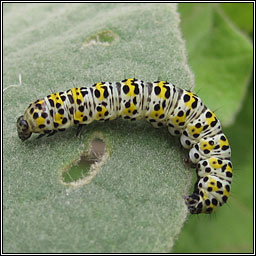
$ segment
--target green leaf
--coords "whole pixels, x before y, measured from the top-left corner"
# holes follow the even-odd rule
[[[178,139],[170,136],[165,128],[153,129],[149,123],[142,121],[132,123],[124,120],[117,120],[106,123],[94,123],[84,130],[81,138],[75,137],[75,128],[71,128],[64,133],[36,140],[35,136],[23,143],[19,140],[16,130],[16,118],[22,114],[30,103],[53,92],[63,91],[72,87],[87,86],[99,81],[119,81],[134,75],[140,79],[151,81],[159,79],[167,79],[180,87],[193,88],[193,77],[187,65],[184,45],[179,28],[179,18],[174,4],[30,4],[4,4],[4,59],[3,82],[4,91],[3,114],[3,184],[4,234],[3,249],[4,253],[51,253],[128,252],[169,252],[188,214],[183,198],[187,194],[192,183],[193,171],[183,163],[187,154],[180,145]],[[91,139],[95,133],[104,137],[109,155],[90,183],[79,186],[63,185],[63,170],[88,149]]]
[[[220,3],[220,7],[223,9],[226,14],[241,30],[250,35],[254,34],[253,33],[253,3]]]
[[[217,110],[216,114],[221,121],[223,126],[227,126],[233,123],[237,114],[241,107],[245,95],[252,70],[252,55],[253,53],[252,44],[244,34],[230,21],[216,4],[188,4],[179,4],[179,10],[181,14],[181,27],[187,46],[189,63],[195,74],[195,85],[199,95],[210,109]]]

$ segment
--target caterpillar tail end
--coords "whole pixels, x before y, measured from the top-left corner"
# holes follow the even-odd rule
[[[185,196],[184,199],[190,213],[193,214],[198,214],[202,213],[202,202],[200,202],[200,196],[196,194],[193,194],[189,196]]]

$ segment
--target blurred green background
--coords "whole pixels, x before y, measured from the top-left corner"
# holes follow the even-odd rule
[[[251,51],[251,60],[250,64],[244,65],[240,62],[244,44],[234,46],[235,34],[239,34],[246,40],[252,43],[253,31],[253,3],[227,3],[225,4],[179,4],[179,11],[181,15],[181,27],[187,46],[189,63],[195,74],[195,81],[196,86],[195,91],[199,90],[199,95],[204,94],[204,100],[214,107],[220,106],[216,113],[218,117],[224,110],[220,103],[222,99],[213,97],[214,102],[207,98],[217,94],[209,91],[202,92],[199,88],[204,81],[199,81],[204,77],[209,76],[219,84],[227,89],[223,88],[221,97],[226,100],[227,105],[232,104],[235,97],[235,103],[225,116],[220,115],[224,126],[224,133],[228,136],[232,150],[233,175],[232,192],[227,206],[222,207],[216,214],[209,216],[190,216],[179,236],[172,252],[181,253],[253,253],[253,93],[254,89],[252,68],[253,56]],[[200,67],[197,49],[202,47],[205,43],[204,39],[215,41],[215,44],[204,50],[204,55],[207,59],[206,63],[206,67]],[[247,70],[247,80],[235,86],[233,82],[241,70]],[[221,38],[221,31],[225,25],[230,25],[230,30],[225,32],[222,37],[232,37],[233,41],[226,41]],[[211,68],[215,65],[220,67],[217,74],[212,72]],[[222,16],[224,21],[221,26],[216,13]],[[228,47],[242,51],[234,55],[228,53],[234,51]],[[196,23],[201,29],[201,31],[197,31]],[[195,40],[197,40],[197,48],[193,45]],[[218,53],[220,56],[219,60],[216,60]],[[209,62],[215,62],[212,67]],[[227,59],[230,59],[233,64],[229,63]],[[219,37],[218,40],[210,37]],[[225,79],[226,85],[221,82]],[[207,39],[203,35],[208,35]],[[226,73],[230,73],[231,78]],[[215,49],[219,46],[219,50]],[[231,91],[232,95],[228,92]]]

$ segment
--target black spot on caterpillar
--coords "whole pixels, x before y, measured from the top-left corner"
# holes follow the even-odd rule
[[[193,193],[184,198],[189,210],[192,214],[215,212],[216,208],[227,202],[229,195],[232,176],[231,150],[227,139],[222,130],[221,125],[215,114],[204,105],[200,98],[191,92],[174,86],[174,85],[165,81],[158,81],[151,83],[134,79],[127,79],[117,83],[101,82],[89,87],[74,88],[63,92],[52,94],[29,105],[23,116],[20,116],[17,121],[17,129],[19,138],[23,141],[29,138],[32,133],[40,133],[39,137],[46,135],[50,136],[59,131],[63,131],[67,128],[78,123],[78,132],[80,132],[82,126],[90,123],[95,120],[103,121],[112,120],[120,117],[124,119],[136,120],[144,118],[150,122],[155,128],[166,125],[170,133],[175,136],[180,136],[181,145],[185,148],[190,149],[189,154],[190,161],[196,165],[197,177]]]

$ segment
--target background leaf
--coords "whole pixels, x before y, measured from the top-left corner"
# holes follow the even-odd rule
[[[108,81],[119,81],[130,76],[149,81],[160,79],[169,79],[179,87],[193,88],[193,77],[186,63],[185,50],[178,25],[180,20],[174,4],[31,4],[4,4],[4,55],[3,86],[5,90],[3,100],[3,202],[4,215],[3,222],[3,249],[5,253],[43,253],[122,252],[169,252],[188,214],[183,198],[187,194],[192,182],[192,170],[183,164],[186,154],[176,138],[172,138],[165,129],[155,130],[146,122],[131,123],[119,120],[104,124],[94,123],[85,130],[81,139],[75,137],[75,128],[48,138],[36,140],[34,136],[23,144],[17,136],[15,119],[22,114],[30,102],[47,95],[52,91],[61,91],[74,87],[90,85],[101,80]],[[60,181],[61,170],[87,149],[89,140],[96,131],[101,132],[106,139],[110,154],[107,162],[90,183],[76,189],[63,185]],[[97,42],[105,39],[99,35],[110,30],[117,39],[104,44]],[[18,84],[18,74],[22,76],[22,85],[18,87],[9,87]],[[88,45],[92,38],[98,38],[94,44]]]
[[[227,128],[224,129],[225,134],[227,135],[232,149],[232,159],[234,170],[234,175],[231,192],[231,196],[227,205],[220,209],[216,214],[209,216],[190,216],[184,227],[173,251],[175,253],[253,253],[253,140],[253,78],[249,83],[248,89],[246,80],[247,74],[244,73],[244,82],[240,83],[239,88],[235,87],[233,82],[226,81],[227,88],[223,87],[223,83],[218,82],[219,78],[227,73],[227,77],[231,75],[230,70],[234,71],[232,75],[237,78],[237,73],[245,69],[250,75],[252,62],[252,51],[249,59],[247,59],[248,48],[246,51],[244,42],[248,41],[245,35],[241,34],[235,26],[229,23],[223,25],[225,27],[229,26],[233,31],[233,35],[232,40],[237,40],[237,51],[245,54],[244,59],[245,62],[241,62],[241,59],[236,59],[230,68],[224,57],[230,52],[226,45],[222,46],[222,43],[227,41],[231,32],[223,34],[218,46],[214,46],[214,49],[218,47],[223,58],[219,58],[219,66],[227,68],[219,70],[220,74],[213,73],[212,70],[205,67],[201,70],[198,67],[195,72],[196,81],[200,82],[201,74],[205,72],[204,76],[211,76],[211,80],[216,79],[216,84],[208,84],[202,89],[208,93],[205,97],[216,99],[211,108],[219,108],[221,100],[225,99],[225,107],[222,107],[217,113],[218,117],[226,109],[226,116],[223,116],[225,125],[229,124],[230,119],[236,117],[235,122]],[[193,44],[194,41],[200,41],[196,38],[207,33],[210,38],[217,38],[216,30],[223,31],[219,22],[212,22],[217,19],[213,12],[219,12],[215,4],[189,4],[185,5],[181,4],[179,8],[181,11],[182,28],[194,28],[198,26],[199,30],[195,30],[189,34],[184,30],[184,36],[187,41],[187,45]],[[252,26],[250,13],[252,13],[252,5],[244,3],[240,4],[226,4],[225,8],[231,18],[236,14],[236,20],[243,24],[244,21],[243,16],[248,15],[247,19],[248,23],[243,25],[248,31],[252,31]],[[216,86],[221,94],[218,98],[213,97]],[[236,105],[232,103],[230,91],[233,95],[233,99],[237,101]],[[192,59],[189,52],[189,60],[194,63],[197,60]],[[234,45],[230,37],[230,47]],[[242,91],[246,91],[246,97],[241,93]],[[237,118],[235,112],[240,109]],[[236,58],[236,56],[231,55],[231,59]],[[210,52],[207,56],[214,55]],[[207,51],[211,52],[210,47]],[[223,52],[220,51],[223,46]],[[236,54],[233,48],[233,54]],[[198,82],[195,87],[198,88]],[[227,16],[223,20],[227,20]],[[201,96],[201,89],[199,95]],[[187,13],[184,12],[185,8]]]
[[[179,9],[181,16],[181,27],[185,39],[188,52],[188,61],[195,75],[195,82],[196,86],[195,90],[204,101],[204,102],[211,110],[217,110],[216,114],[221,121],[224,127],[233,123],[237,114],[241,108],[246,92],[252,69],[252,45],[249,39],[235,26],[221,10],[217,4],[196,4],[180,4]]]
[[[231,19],[234,24],[244,32],[249,35],[252,36],[253,30],[253,3],[235,3],[237,4],[231,3],[221,3],[220,6],[224,11],[227,16]]]

